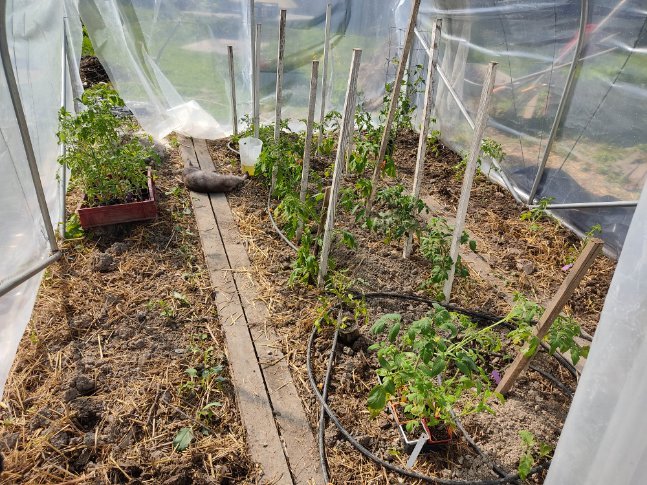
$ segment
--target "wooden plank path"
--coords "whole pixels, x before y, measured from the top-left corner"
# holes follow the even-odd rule
[[[206,262],[216,294],[216,304],[227,347],[232,378],[242,422],[246,430],[248,447],[252,458],[263,470],[262,483],[283,484],[321,484],[322,480],[316,443],[288,367],[288,363],[280,348],[280,341],[274,329],[265,324],[268,317],[267,306],[258,297],[256,288],[251,276],[249,259],[226,198],[225,194],[200,194],[191,192],[191,198]],[[184,162],[208,170],[215,169],[205,141],[179,137],[180,149]]]

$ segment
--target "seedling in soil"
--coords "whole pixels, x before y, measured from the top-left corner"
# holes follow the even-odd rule
[[[424,281],[421,287],[430,291],[438,298],[441,299],[443,284],[447,279],[453,263],[450,253],[452,230],[447,224],[446,219],[435,217],[430,219],[424,231],[419,234],[420,242],[420,253],[431,263],[432,267],[430,276]],[[457,258],[455,275],[459,277],[466,277],[468,273],[467,269],[461,262],[460,254]],[[467,243],[472,251],[476,251],[476,242],[470,239],[468,234],[464,231],[459,242],[462,245]]]
[[[167,301],[159,299],[161,300],[150,300],[147,305],[148,310],[153,310],[157,308],[160,312],[160,315],[168,319],[174,319],[176,316],[176,309],[172,304]]]
[[[541,316],[545,310],[539,305],[529,300],[519,293],[515,293],[514,298],[515,305],[505,320],[516,324],[517,328],[509,332],[507,336],[514,344],[525,347],[524,355],[531,358],[538,350],[540,343],[539,339],[533,334],[533,325]],[[556,318],[544,340],[549,345],[549,354],[553,355],[558,350],[563,353],[570,352],[572,362],[576,365],[580,358],[588,355],[589,347],[579,345],[574,339],[581,334],[581,328],[573,318],[561,315]]]
[[[216,363],[214,356],[214,349],[213,345],[209,345],[209,335],[205,333],[200,334],[192,335],[190,344],[188,348],[194,359],[195,364],[184,371],[190,379],[181,384],[179,388],[180,392],[194,392],[192,393],[208,392],[213,383],[220,384],[227,380],[221,376],[225,366]]]
[[[173,447],[174,451],[181,452],[187,449],[194,438],[194,433],[192,428],[188,427],[185,427],[180,429],[173,439]]]
[[[554,197],[545,197],[540,200],[536,207],[524,212],[520,215],[520,219],[524,221],[528,221],[530,225],[530,230],[534,231],[538,231],[541,227],[538,223],[538,221],[546,216],[547,207],[554,199]]]
[[[330,272],[331,276],[326,286],[326,295],[319,298],[319,305],[316,309],[317,316],[315,320],[315,326],[320,329],[322,325],[340,326],[343,329],[355,325],[359,326],[368,324],[368,309],[364,298],[358,298],[350,289],[359,282],[352,280],[340,272]],[[332,314],[334,309],[344,312],[340,323]]]
[[[72,213],[68,218],[65,224],[65,239],[79,239],[84,237],[84,231],[80,223],[79,217],[77,213]]]
[[[481,153],[499,162],[501,162],[505,156],[502,146],[494,140],[489,138],[484,138],[481,143]],[[454,175],[456,179],[460,180],[463,178],[467,163],[467,153],[464,153],[461,160],[453,168],[455,173]],[[477,160],[477,171],[481,173],[482,160],[480,156]]]
[[[541,458],[545,458],[551,455],[553,448],[551,445],[544,443],[537,443],[534,434],[526,430],[521,430],[519,433],[524,450],[520,458],[518,469],[519,476],[522,480],[526,479],[532,468]]]
[[[591,227],[589,231],[585,233],[585,237],[576,245],[569,247],[567,256],[566,261],[566,265],[572,265],[587,244],[590,239],[594,237],[598,237],[601,232],[602,232],[602,228],[600,224],[596,224]]]
[[[321,241],[313,236],[307,227],[301,238],[301,244],[298,249],[296,259],[293,265],[293,270],[287,283],[291,286],[297,283],[306,284],[315,284],[319,270],[319,261],[317,257],[313,252],[314,247],[320,247]]]

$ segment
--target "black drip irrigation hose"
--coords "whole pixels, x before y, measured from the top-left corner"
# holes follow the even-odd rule
[[[227,148],[234,153],[235,153],[239,155],[241,153],[233,147],[230,140],[227,144]]]
[[[325,431],[326,413],[323,407],[321,408],[318,433],[318,439],[320,458],[321,468],[325,484],[330,483],[330,479],[327,459],[325,451]],[[338,335],[338,329],[336,329],[333,337],[332,348],[329,358],[322,393],[322,397],[325,402],[327,400],[329,383],[332,375],[332,368],[334,360],[335,350],[337,345]]]
[[[429,483],[433,483],[439,485],[495,485],[513,482],[520,479],[519,473],[509,474],[497,479],[471,481],[455,480],[449,480],[425,475],[396,466],[378,457],[362,445],[344,428],[339,419],[329,406],[317,387],[312,367],[312,351],[317,331],[316,327],[313,326],[313,330],[309,338],[307,349],[306,364],[310,386],[315,396],[322,408],[336,426],[341,434],[361,453],[366,457],[375,463],[391,471],[402,475]],[[528,476],[538,473],[546,468],[551,463],[548,461],[531,469]],[[336,340],[331,352],[333,356],[336,349]],[[326,380],[330,377],[326,375]],[[329,369],[332,370],[332,364]]]
[[[288,246],[296,252],[298,249],[287,237],[278,227],[273,217],[272,212],[270,205],[271,199],[271,192],[268,191],[267,208],[267,212],[272,225],[275,230]]]

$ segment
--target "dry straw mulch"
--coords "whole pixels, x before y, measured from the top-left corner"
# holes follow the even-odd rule
[[[160,215],[155,222],[124,225],[86,234],[84,239],[65,242],[64,258],[46,271],[32,318],[20,346],[5,392],[0,433],[0,448],[5,458],[5,471],[0,477],[0,483],[86,483],[90,484],[131,483],[179,484],[184,483],[253,483],[257,474],[246,450],[244,434],[228,378],[227,359],[210,284],[187,191],[179,184],[182,162],[176,151],[156,170]],[[181,428],[192,428],[195,438],[185,452],[174,451],[172,440]],[[192,367],[199,375],[210,368],[211,378],[193,378],[185,371]]]

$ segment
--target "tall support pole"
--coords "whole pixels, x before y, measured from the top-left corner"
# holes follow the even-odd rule
[[[235,78],[234,61],[233,48],[232,44],[227,46],[228,56],[228,63],[230,83],[230,96],[231,100],[232,120],[233,134],[238,136],[238,127],[237,106],[236,95]]]
[[[354,121],[353,116],[356,99],[356,90],[358,74],[362,51],[361,49],[354,49],[352,58],[347,90],[341,124],[342,127],[340,132],[331,187],[330,198],[327,214],[322,247],[318,278],[318,285],[323,287],[328,269],[328,261],[334,230],[334,222],[336,205],[344,167],[346,150],[349,138],[351,135]]]
[[[420,132],[417,152],[416,167],[414,176],[412,194],[415,198],[419,197],[422,180],[424,173],[424,165],[430,125],[434,104],[434,95],[435,87],[434,73],[436,69],[438,58],[438,44],[441,34],[442,20],[437,18],[432,33],[428,64],[426,83],[422,125]],[[408,234],[403,251],[403,257],[408,258],[411,253],[413,234]]]
[[[258,67],[257,62],[257,26],[255,20],[255,0],[249,0],[248,9],[248,17],[250,33],[250,63],[252,76],[251,77],[252,120],[253,131],[255,137],[258,137],[257,110],[257,100],[258,92],[257,85],[258,81],[257,72]]]
[[[283,74],[284,60],[285,40],[286,18],[287,10],[281,8],[280,12],[278,50],[277,55],[276,93],[275,96],[276,101],[275,114],[275,120],[274,139],[276,143],[279,139],[280,133],[281,111],[282,107],[282,92]]]
[[[306,198],[309,176],[313,129],[318,79],[318,75],[319,61],[313,59],[312,64],[310,85],[308,115],[306,126],[306,134],[303,158],[302,173],[300,191],[300,202],[304,203]],[[300,240],[302,235],[303,225],[300,221],[296,235],[296,239]]]
[[[483,87],[476,118],[474,132],[464,176],[456,217],[456,221],[453,233],[450,249],[450,255],[452,262],[448,277],[443,289],[445,303],[449,302],[450,296],[455,274],[455,264],[457,260],[460,239],[464,229],[467,210],[469,202],[471,190],[477,166],[477,162],[481,149],[481,145],[483,134],[487,124],[487,118],[490,99],[496,75],[497,62],[490,62]]]
[[[574,292],[599,253],[603,246],[603,241],[594,237],[588,243],[576,261],[573,267],[542,315],[535,328],[533,335],[541,342],[549,331],[551,326],[562,310],[568,300]],[[495,390],[504,395],[508,393],[516,380],[525,370],[530,362],[531,357],[526,357],[525,352],[522,350],[505,372],[503,377]]]
[[[0,55],[14,111],[18,125],[24,149],[36,195],[46,232],[50,248],[53,253],[59,251],[59,249],[49,212],[30,135],[28,126],[20,96],[19,90],[10,56],[6,28],[6,0],[0,0],[0,26],[2,26],[2,31],[0,31]]]
[[[256,24],[255,36],[254,65],[253,76],[255,80],[254,85],[254,119],[253,123],[254,129],[254,137],[259,138],[260,114],[260,66],[261,24]]]
[[[64,40],[66,47],[66,54],[67,66],[69,71],[74,105],[75,113],[79,113],[86,108],[85,107],[80,100],[84,90],[82,82],[76,61],[75,55],[73,49],[72,38],[67,17],[64,17]]]
[[[278,143],[280,136],[281,129],[280,125],[281,121],[282,95],[283,69],[284,61],[285,39],[286,17],[287,10],[281,9],[280,13],[279,28],[278,50],[277,55],[277,67],[276,80],[275,109],[274,142]],[[270,194],[272,194],[276,185],[276,179],[278,171],[278,163],[282,162],[278,159],[272,170]]]
[[[319,132],[317,144],[318,149],[323,139],[324,123],[326,111],[326,103],[328,83],[328,67],[329,61],[330,39],[331,22],[332,12],[332,4],[328,2],[326,10],[324,42],[323,65],[322,84],[321,93],[321,103],[319,123]]]
[[[528,196],[528,204],[532,204],[542,179],[548,159],[566,108],[570,101],[574,85],[575,75],[580,62],[580,57],[586,35],[586,24],[588,20],[588,0],[581,0],[581,11],[578,36],[577,42],[571,65],[557,111],[539,164],[539,168]]]
[[[61,107],[66,109],[67,103],[67,88],[68,78],[67,74],[68,70],[67,61],[68,58],[67,53],[69,49],[66,25],[66,18],[63,18],[63,25],[61,67]],[[59,237],[63,240],[65,239],[66,209],[67,175],[67,166],[63,164],[58,168],[60,169],[59,186],[60,207],[59,224]],[[61,143],[59,147],[59,151],[60,155],[64,155],[66,150],[65,144]]]
[[[391,99],[388,114],[384,124],[382,137],[378,156],[375,162],[375,166],[372,180],[371,193],[367,202],[367,212],[370,212],[376,194],[382,163],[384,160],[391,133],[391,128],[398,104],[401,85],[407,67],[407,63],[411,48],[414,36],[414,32],[421,0],[414,0],[405,39],[402,56],[399,62],[395,80],[391,92]]]

